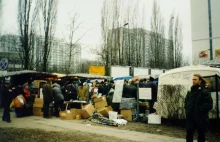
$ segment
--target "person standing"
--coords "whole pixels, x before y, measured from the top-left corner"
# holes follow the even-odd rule
[[[113,80],[111,80],[110,83],[110,89],[109,92],[111,89],[115,89],[115,84]],[[126,85],[126,81],[125,79],[125,83]]]
[[[103,94],[101,94],[107,96],[109,91],[110,91],[111,87],[110,84],[109,84],[107,79],[105,79],[103,85]]]
[[[81,101],[86,101],[87,99],[88,92],[87,89],[87,85],[83,85],[83,83],[80,83],[80,84],[77,90],[78,99]]]
[[[12,95],[10,94],[9,87],[9,82],[7,79],[4,84],[2,89],[3,99],[3,104],[4,110],[2,118],[2,121],[5,121],[9,123],[11,122],[10,115],[10,105],[12,101]]]
[[[198,132],[198,142],[205,142],[205,133],[208,122],[208,114],[211,109],[212,109],[213,105],[213,101],[211,97],[211,94],[208,87],[206,86],[206,82],[202,77],[200,74],[194,74],[193,77],[193,84],[190,91],[187,94],[185,100],[185,108],[187,125],[186,130],[187,132],[186,137],[186,141],[189,142],[193,142],[193,138],[195,130],[196,128]]]
[[[66,91],[65,90],[67,97],[66,95],[65,101],[76,100],[77,100],[77,90],[73,84],[71,83],[73,82],[68,81],[67,85],[65,89]]]
[[[52,101],[53,100],[52,97],[52,88],[50,82],[47,82],[43,87],[43,91],[42,89],[43,94],[43,98],[44,102],[43,107],[43,117],[45,118],[49,118],[49,105]]]
[[[64,101],[64,97],[61,91],[60,86],[59,84],[55,83],[53,85],[53,89],[52,89],[53,91],[54,105],[55,110],[55,114],[58,118],[59,116],[59,108],[61,110],[63,107]]]
[[[146,86],[145,84],[146,88],[151,88],[152,99],[149,101],[150,109],[150,113],[155,113],[156,111],[153,107],[155,102],[157,101],[157,88],[158,90],[157,85],[154,81],[154,78],[152,77],[150,77],[149,82],[147,82]]]
[[[137,99],[137,93],[136,80],[132,80],[130,85],[124,86],[123,91],[122,97],[125,98],[133,98]]]

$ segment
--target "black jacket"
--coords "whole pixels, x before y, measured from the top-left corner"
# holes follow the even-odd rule
[[[126,98],[137,98],[137,90],[136,86],[132,85],[132,84],[125,86],[123,90],[123,97]]]
[[[102,87],[102,92],[103,94],[101,95],[108,95],[109,90],[110,92],[111,86],[108,84],[103,84]]]
[[[191,89],[192,90],[188,92],[186,97],[185,100],[185,104],[186,118],[188,123],[192,123],[196,122],[197,123],[202,124],[208,121],[208,114],[211,109],[212,109],[213,105],[213,101],[209,89],[204,86],[192,86]]]
[[[77,91],[76,87],[72,85],[68,85],[65,89],[66,91],[66,95],[63,97],[65,97],[65,101],[76,100],[77,100]]]
[[[44,103],[51,103],[53,99],[53,93],[52,88],[49,84],[45,84],[43,87],[42,93],[43,91],[43,97]]]
[[[3,104],[3,107],[10,107],[10,103],[12,102],[12,95],[9,91],[9,88],[8,88],[4,86],[3,87],[1,91],[3,92],[1,92],[2,94],[2,98],[3,102],[2,100]]]
[[[147,85],[141,82],[139,84],[139,88],[146,88],[147,86]]]
[[[146,84],[146,88],[151,88],[152,94],[152,101],[156,102],[157,100],[157,91],[158,89],[156,83],[155,83],[152,81],[151,81]]]

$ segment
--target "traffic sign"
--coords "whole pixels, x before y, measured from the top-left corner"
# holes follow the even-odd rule
[[[0,70],[6,70],[8,66],[8,59],[7,58],[3,58],[0,62]]]

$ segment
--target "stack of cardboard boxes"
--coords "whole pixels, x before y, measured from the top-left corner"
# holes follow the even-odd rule
[[[78,109],[74,108],[69,110],[63,111],[60,112],[60,118],[66,120],[72,120],[74,119],[79,120],[83,118],[84,119],[86,119],[92,116],[95,111],[95,109],[93,105],[91,104],[89,104],[85,106],[84,105],[82,109]]]
[[[106,117],[109,117],[109,111],[112,111],[113,110],[111,106],[108,106],[106,99],[106,98],[107,97],[104,96],[100,97],[94,98],[94,100],[96,111],[97,112],[101,114]]]
[[[95,111],[95,109],[93,105],[91,104],[86,105],[82,110],[82,113],[81,114],[83,119],[86,119],[92,116]]]
[[[107,102],[105,97],[96,97],[95,99],[94,97],[95,108],[92,104],[84,105],[82,109],[78,109],[74,108],[69,110],[63,111],[60,112],[60,117],[61,119],[70,120],[76,119],[79,120],[83,118],[84,119],[86,119],[92,116],[94,112],[97,112],[102,114],[103,116],[108,117],[108,112],[113,110],[111,106],[108,106]]]
[[[82,109],[78,109],[74,108],[69,110],[63,111],[60,112],[60,118],[66,120],[72,120],[74,119],[78,120],[83,119],[87,119],[92,116],[94,112],[95,112],[99,113],[108,118],[109,116],[109,111],[113,111],[112,107],[107,105],[106,97],[104,96],[100,97],[97,97],[93,98],[94,104],[95,105],[90,104],[83,106],[83,108]],[[131,109],[129,110],[121,110],[120,116],[123,116],[119,118],[123,118],[128,121],[132,121],[132,115],[133,113]]]
[[[33,115],[36,116],[43,116],[43,110],[42,112],[43,104],[43,99],[41,98],[35,98],[35,100],[33,106]]]

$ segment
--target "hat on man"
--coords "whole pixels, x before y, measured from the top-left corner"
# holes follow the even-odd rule
[[[154,78],[150,76],[150,81],[154,81]]]
[[[110,83],[114,83],[113,79],[112,81],[111,79]]]

